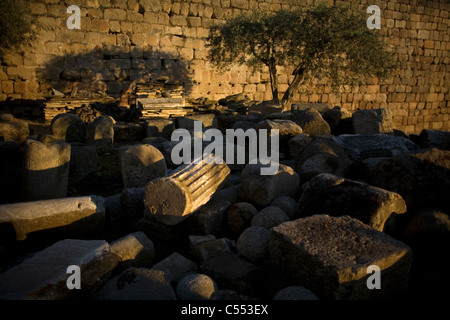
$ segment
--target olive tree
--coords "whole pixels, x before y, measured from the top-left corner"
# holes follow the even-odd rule
[[[282,10],[273,13],[257,11],[238,15],[219,25],[212,26],[207,41],[209,57],[213,64],[220,68],[228,67],[233,63],[244,64],[255,67],[267,67],[270,77],[273,100],[283,106],[287,106],[300,86],[309,80],[327,78],[332,81],[333,87],[360,82],[367,77],[377,77],[381,79],[388,77],[395,64],[391,53],[378,32],[367,28],[366,15],[355,13],[350,9],[322,4],[313,8],[290,10]],[[278,90],[277,71],[280,66],[293,68],[293,78],[280,100]]]

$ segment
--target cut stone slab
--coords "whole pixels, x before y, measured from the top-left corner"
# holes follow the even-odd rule
[[[176,122],[177,128],[183,128],[189,131],[194,131],[194,123],[199,120],[202,124],[202,130],[206,130],[212,128],[218,128],[217,117],[213,114],[197,114],[195,115],[186,116],[182,117],[178,117],[176,118]]]
[[[291,167],[281,164],[280,164],[277,172],[273,175],[260,175],[261,170],[264,166],[260,164],[247,164],[242,172],[239,193],[239,197],[244,201],[249,202],[257,206],[267,206],[276,198],[280,196],[295,196],[299,188],[300,180],[298,175]]]
[[[352,118],[353,126],[355,134],[371,134],[386,133],[393,132],[392,111],[389,109],[379,108],[381,109],[362,110],[358,110],[353,113]]]
[[[88,296],[96,289],[99,288],[108,277],[117,264],[117,258],[110,252],[108,243],[103,240],[84,240],[66,239],[55,243],[55,244],[35,254],[18,265],[11,268],[0,275],[0,298],[10,300],[26,299],[35,300],[56,300],[65,299],[79,295]],[[73,265],[80,267],[81,285],[81,290],[72,289],[68,289],[67,285],[71,272],[67,273],[67,268]]]
[[[269,235],[269,250],[272,263],[275,269],[291,278],[295,285],[305,286],[310,289],[320,297],[339,300],[354,299],[392,298],[406,290],[412,258],[411,250],[408,246],[384,233],[378,231],[349,216],[333,217],[326,215],[316,215],[284,223],[270,230]],[[372,264],[380,267],[381,290],[368,289],[367,281],[371,273],[367,273],[368,269]]]
[[[46,230],[47,235],[79,235],[101,231],[103,227],[105,218],[105,207],[104,198],[97,196],[78,197],[39,201],[0,205],[0,225],[3,230],[8,230],[9,235],[12,230],[17,240],[24,240],[33,233]]]
[[[234,247],[229,239],[225,238],[220,238],[222,239],[217,239],[203,242],[194,246],[194,252],[198,259],[202,261],[209,259],[222,254],[228,253],[232,253]]]
[[[122,273],[122,274],[107,281],[99,294],[97,298],[100,300],[176,300],[176,295],[170,284],[167,280],[163,271],[143,268],[129,268]]]
[[[297,217],[304,217],[313,215],[318,213],[333,216],[349,215],[378,230],[383,232],[386,222],[392,214],[404,214],[407,210],[406,204],[402,197],[397,193],[375,187],[363,182],[346,179],[330,174],[320,174],[309,181],[308,185],[301,197],[298,204],[298,213]]]
[[[147,184],[144,202],[145,207],[148,211],[156,219],[167,225],[176,225],[193,213],[203,205],[207,203],[218,189],[231,171],[224,161],[221,163],[216,163],[211,156],[207,158],[195,160],[191,163],[182,165],[170,176],[153,180]]]
[[[186,258],[177,252],[175,252],[163,260],[156,264],[150,269],[155,270],[159,270],[164,271],[166,277],[169,282],[178,282],[185,276],[189,274],[197,273],[198,269],[197,264],[190,260]]]

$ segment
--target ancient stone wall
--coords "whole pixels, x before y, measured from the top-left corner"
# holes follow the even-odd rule
[[[198,0],[186,1],[164,0],[72,0],[69,4],[79,6],[81,10],[81,28],[69,30],[65,23],[72,13],[67,13],[68,2],[56,0],[29,1],[32,14],[35,19],[33,36],[19,51],[7,53],[0,69],[0,101],[21,99],[34,100],[50,95],[52,87],[65,93],[99,91],[117,97],[127,92],[134,81],[163,78],[184,81],[186,95],[193,98],[200,97],[219,99],[231,94],[243,93],[256,100],[271,99],[269,76],[265,70],[259,72],[246,67],[232,66],[229,71],[214,70],[207,58],[205,43],[211,25],[222,23],[228,18],[241,12],[258,8],[274,11],[298,5],[309,6],[322,2],[317,0]],[[298,93],[295,97],[295,102],[325,102],[332,106],[339,105],[351,111],[359,109],[390,108],[393,113],[395,127],[410,133],[419,132],[424,128],[450,130],[448,89],[450,85],[449,1],[401,0],[380,1],[376,0],[327,0],[329,4],[349,5],[356,10],[366,11],[367,7],[374,4],[381,8],[381,33],[390,44],[398,49],[397,57],[403,66],[392,79],[383,83],[369,78],[366,85],[336,94],[327,83],[319,83],[307,93]],[[280,70],[279,89],[283,93],[292,77],[288,70]]]

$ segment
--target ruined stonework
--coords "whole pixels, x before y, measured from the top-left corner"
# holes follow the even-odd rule
[[[135,82],[163,79],[183,83],[186,97],[220,99],[230,94],[244,93],[250,98],[258,101],[271,99],[269,75],[266,70],[256,71],[244,66],[232,65],[229,71],[220,71],[213,69],[208,59],[205,41],[211,25],[218,24],[237,14],[255,9],[274,11],[290,7],[294,4],[309,6],[316,5],[323,0],[300,1],[278,0],[207,0],[187,1],[165,0],[144,1],[140,0],[124,1],[82,1],[78,3],[81,10],[81,28],[70,30],[66,27],[67,7],[63,2],[42,0],[28,2],[35,21],[36,36],[16,52],[8,52],[0,69],[0,101],[20,99],[39,99],[51,93],[53,88],[66,94],[94,91],[108,94],[127,104],[127,95]],[[379,31],[388,43],[397,50],[396,54],[401,67],[393,78],[382,83],[373,79],[367,79],[366,83],[353,89],[344,88],[338,93],[333,93],[329,84],[320,81],[306,93],[296,93],[293,102],[302,103],[322,102],[333,106],[338,105],[350,111],[361,109],[390,108],[394,127],[409,133],[419,133],[423,129],[449,130],[450,126],[448,89],[449,85],[449,54],[450,44],[448,31],[450,3],[446,0],[433,1],[415,0],[366,1],[362,0],[327,0],[328,4],[350,6],[356,10],[365,13],[368,5],[378,5],[381,10],[381,27]],[[278,78],[280,94],[284,92],[293,78],[291,69],[281,70]],[[29,112],[22,105],[19,112]]]

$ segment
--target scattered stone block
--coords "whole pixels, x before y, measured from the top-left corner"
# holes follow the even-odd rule
[[[268,250],[269,237],[269,233],[267,229],[263,227],[257,226],[251,226],[243,231],[239,237],[237,243],[237,250],[238,254],[244,257],[250,261],[256,263],[268,257],[269,249]]]
[[[167,167],[165,159],[162,153],[156,148],[150,145],[144,144],[120,147],[119,151],[123,184],[125,188],[132,188],[145,187],[149,181],[160,177],[164,177],[167,173]]]
[[[53,245],[35,254],[18,265],[11,268],[0,275],[0,298],[7,300],[25,299],[30,300],[58,300],[71,298],[81,295],[88,297],[106,281],[117,264],[117,258],[110,252],[108,243],[102,240],[85,240],[65,239],[57,242]],[[68,266],[78,266],[80,270],[80,282],[81,290],[70,290],[67,285],[71,274],[67,272]]]
[[[362,161],[368,158],[383,157],[389,157],[414,151],[418,151],[419,147],[413,142],[405,137],[383,134],[369,134],[365,135],[353,134],[345,134],[337,137],[333,137],[333,141],[337,143],[345,149],[348,155],[354,159]]]
[[[308,287],[321,298],[342,300],[347,299],[365,299],[380,298],[389,299],[401,294],[406,289],[412,257],[411,250],[407,245],[348,216],[332,217],[325,215],[317,215],[284,223],[270,230],[269,235],[269,250],[272,263],[275,269],[291,278],[294,284]],[[368,278],[371,274],[367,272],[370,265],[376,265],[380,268],[381,290],[370,290],[367,285]]]
[[[208,276],[204,274],[190,274],[183,277],[176,287],[176,294],[180,300],[209,300],[212,296],[218,289],[218,287],[214,280]]]
[[[319,112],[320,113],[324,113],[329,110],[331,109],[329,105],[325,103],[293,103],[291,106],[291,111],[293,112],[298,111],[302,111],[310,109],[312,109]]]
[[[130,142],[139,141],[145,138],[145,133],[144,126],[139,123],[117,123],[113,125],[114,131],[114,141],[119,142]]]
[[[280,164],[277,172],[273,175],[261,175],[260,171],[264,166],[260,164],[247,164],[242,172],[239,193],[239,197],[244,201],[249,202],[257,206],[267,206],[276,198],[280,196],[293,196],[298,192],[300,180],[298,175],[292,168],[282,164]]]
[[[353,113],[352,118],[353,126],[355,134],[369,134],[388,133],[393,132],[392,113],[390,109],[386,109],[380,108],[382,109],[358,110]]]
[[[82,142],[86,141],[86,125],[78,115],[68,113],[64,113],[56,116],[52,119],[51,123],[51,127],[52,135],[59,139],[64,140],[68,142]]]
[[[77,197],[60,199],[25,202],[10,204],[0,205],[0,226],[4,231],[2,236],[14,236],[18,240],[24,240],[28,237],[42,231],[42,234],[58,236],[80,236],[101,231],[103,227],[105,218],[105,209],[104,198],[97,196],[85,196],[83,197]]]
[[[434,148],[445,149],[444,146],[444,142],[449,139],[450,139],[450,132],[446,131],[439,130],[423,129],[419,135],[418,139],[418,143],[421,148]]]
[[[259,130],[263,129],[268,130],[268,136],[271,136],[274,129],[278,130],[279,132],[280,139],[286,139],[302,134],[303,130],[299,125],[294,122],[290,120],[277,119],[269,120],[268,119],[261,122],[258,122],[255,126],[255,130]]]
[[[316,138],[302,149],[299,156],[297,158],[295,168],[302,182],[306,182],[315,176],[321,173],[329,173],[345,177],[351,165],[351,160],[342,147],[330,139],[326,138]]]
[[[110,251],[118,257],[119,264],[122,270],[124,270],[130,267],[150,267],[155,257],[155,251],[153,243],[143,232],[134,232],[115,241],[110,244]]]
[[[448,244],[450,237],[450,219],[448,215],[440,210],[429,209],[420,212],[413,217],[406,225],[402,231],[402,237],[405,241],[419,243],[423,245],[424,244],[433,242],[437,240]]]
[[[326,110],[323,114],[323,119],[329,124],[332,134],[337,135],[345,134],[345,133],[349,134],[353,133],[352,116],[350,112],[343,108],[337,106],[331,109]]]
[[[41,200],[59,198],[63,198],[67,196],[71,150],[70,144],[60,140],[51,141],[47,143],[32,139],[26,139],[24,146],[24,199],[31,201],[34,200]]]
[[[113,147],[114,137],[114,128],[115,120],[110,116],[103,115],[96,117],[93,122],[89,124],[88,131],[88,140],[89,144],[94,145],[101,151],[105,151],[109,150]]]
[[[149,213],[164,224],[171,225],[175,225],[179,223],[209,201],[214,194],[231,171],[224,162],[217,164],[210,157],[197,161],[195,160],[189,164],[181,165],[171,176],[157,179],[149,182],[146,187],[146,192],[144,200],[144,204]]]
[[[297,214],[297,201],[295,200],[291,197],[286,196],[282,196],[277,198],[271,203],[271,206],[275,206],[278,207],[284,211],[289,218],[291,220],[295,218]]]
[[[198,121],[202,122],[202,130],[206,130],[212,128],[218,128],[217,117],[213,114],[195,114],[197,115],[193,115],[181,117],[177,117],[176,120],[176,127],[185,129],[191,132],[195,131],[194,130],[194,124],[197,120]]]
[[[197,257],[200,261],[206,260],[222,254],[229,253],[233,252],[233,246],[230,240],[226,238],[222,238],[220,239],[216,239],[208,241],[204,241],[194,246],[194,252]]]
[[[317,110],[310,108],[303,110],[297,110],[293,111],[293,115],[292,120],[298,124],[303,130],[303,133],[306,133],[312,136],[323,135],[330,135],[331,131],[329,124],[325,121],[321,115]]]
[[[149,119],[145,121],[145,129],[146,137],[161,137],[170,140],[171,138],[172,133],[175,129],[175,123],[173,120],[169,119]]]
[[[102,300],[175,300],[177,299],[176,295],[167,279],[163,271],[132,267],[124,271],[118,276],[107,281],[98,295],[97,299]]]
[[[190,260],[186,258],[177,252],[175,252],[163,260],[156,264],[150,269],[155,270],[160,270],[164,272],[168,281],[171,282],[178,282],[187,275],[197,273],[198,269],[197,264]]]
[[[289,154],[293,159],[297,159],[298,158],[300,154],[302,149],[309,143],[313,140],[308,134],[304,133],[296,136],[292,138],[288,141]]]
[[[300,286],[289,286],[278,291],[275,295],[273,299],[274,300],[319,300],[317,296],[310,290],[304,287]]]
[[[228,225],[231,230],[237,232],[241,232],[250,226],[252,218],[256,215],[258,211],[255,206],[250,203],[246,202],[239,202],[232,205],[227,211],[226,220]]]
[[[138,217],[143,214],[144,206],[143,201],[145,194],[145,188],[127,188],[122,191],[120,198],[121,204],[128,217]]]
[[[18,143],[18,144],[22,144],[27,138],[30,134],[29,126],[27,122],[19,119],[15,119],[12,115],[8,114],[3,114],[0,119],[0,140],[7,141],[14,141]]]
[[[102,169],[101,168],[100,158],[99,158],[96,147],[89,145],[85,146],[71,145],[71,150],[69,172],[69,184],[74,184],[82,180],[92,173],[97,172]]]
[[[400,194],[406,202],[408,209],[429,207],[446,209],[448,206],[448,190],[450,190],[450,151],[441,150],[433,148],[412,153],[394,156],[390,158],[384,159],[377,164],[371,173],[371,184]]]
[[[298,207],[298,217],[305,217],[319,213],[334,216],[348,215],[359,220],[368,225],[380,231],[384,230],[385,224],[392,214],[405,214],[407,210],[405,202],[401,196],[397,193],[372,186],[364,182],[355,181],[328,174],[320,174],[309,181],[306,189],[299,200]]]
[[[264,228],[269,229],[282,223],[290,220],[286,213],[280,208],[276,206],[269,206],[264,208],[260,211],[252,218],[251,225],[254,226],[259,226]]]

